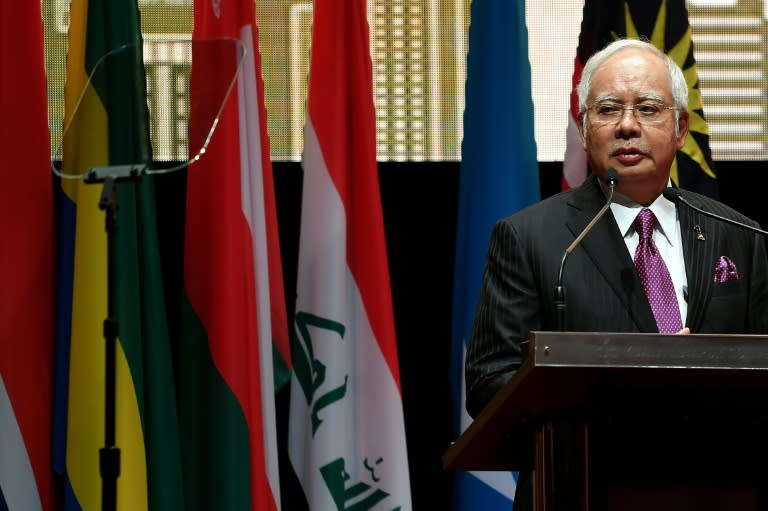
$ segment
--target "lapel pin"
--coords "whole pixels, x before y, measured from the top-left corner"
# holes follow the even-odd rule
[[[702,232],[701,226],[697,224],[693,228],[697,235],[697,240],[701,241],[705,241],[705,237]]]

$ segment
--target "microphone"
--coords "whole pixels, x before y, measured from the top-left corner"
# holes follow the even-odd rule
[[[685,199],[677,189],[670,187],[666,187],[662,193],[665,198],[676,204],[681,203],[701,214],[754,232],[763,235],[768,235],[768,231],[765,231],[750,225],[703,210],[695,206]]]
[[[593,227],[604,215],[608,210],[612,202],[615,188],[618,182],[618,172],[612,168],[606,170],[606,176],[605,181],[609,188],[609,192],[607,200],[605,204],[596,215],[575,239],[566,249],[564,253],[560,264],[554,301],[555,305],[556,315],[557,331],[564,331],[565,323],[565,312],[566,308],[565,295],[565,290],[563,284],[563,273],[566,260],[569,255],[580,243],[585,236],[590,232]]]

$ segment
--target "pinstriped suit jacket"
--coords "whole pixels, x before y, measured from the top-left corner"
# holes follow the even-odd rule
[[[475,417],[521,364],[521,344],[533,330],[556,330],[554,295],[560,263],[565,250],[606,202],[595,176],[591,176],[582,186],[547,199],[498,222],[493,229],[466,362],[467,411]],[[688,285],[688,311],[685,323],[693,333],[768,333],[768,266],[764,241],[760,235],[704,216],[681,204],[678,208]],[[566,330],[600,332],[658,332],[654,317],[633,263],[613,216],[609,210],[569,256],[565,264],[563,282],[566,292]],[[683,197],[703,210],[757,226],[755,222],[721,203],[700,195],[681,190]],[[740,280],[714,283],[715,265],[720,256],[728,256],[736,265]],[[698,240],[695,226],[699,226],[705,240]]]

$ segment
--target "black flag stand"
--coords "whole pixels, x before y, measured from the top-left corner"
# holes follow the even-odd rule
[[[99,466],[102,483],[102,511],[117,511],[117,479],[120,473],[120,450],[116,443],[116,344],[119,331],[114,302],[114,277],[116,269],[115,258],[115,234],[118,228],[117,217],[118,204],[117,197],[117,185],[119,181],[139,181],[146,171],[146,166],[138,164],[91,168],[85,176],[85,182],[89,184],[104,183],[98,206],[105,214],[105,228],[107,235],[107,316],[103,324],[103,333],[105,341],[105,405],[104,432],[104,446],[99,453]]]

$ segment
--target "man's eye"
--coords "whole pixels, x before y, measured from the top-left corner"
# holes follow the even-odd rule
[[[661,111],[661,106],[654,104],[640,104],[635,106],[636,111],[640,114],[646,116],[654,116],[658,115]]]
[[[597,110],[598,115],[610,116],[614,116],[619,114],[622,110],[621,106],[613,105],[598,105]]]

